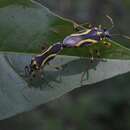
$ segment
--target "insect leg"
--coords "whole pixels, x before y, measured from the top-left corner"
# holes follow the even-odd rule
[[[84,29],[82,28],[77,24],[74,23],[73,26],[74,27],[74,31],[79,31]]]
[[[88,79],[88,69],[90,64],[91,65],[91,63],[93,63],[93,60],[94,60],[93,54],[94,55],[94,53],[92,49],[89,50],[89,58],[90,58],[90,63],[88,64],[88,60],[86,61],[86,64],[88,64],[87,67],[85,68],[85,71],[82,73],[80,82],[82,87],[82,84],[84,80],[85,75],[87,76],[87,79]],[[87,75],[86,75],[87,74]]]
[[[100,24],[98,28],[101,29],[102,29],[102,25]]]
[[[92,63],[94,59],[93,54],[94,56],[94,53],[92,49],[89,50],[89,56],[91,64]]]
[[[29,66],[25,66],[24,70],[25,72],[25,76],[28,76],[30,72],[29,70]]]
[[[40,67],[40,69],[38,71],[38,75],[40,78],[41,79],[45,78],[44,77],[44,66]]]
[[[74,31],[79,31],[89,29],[93,28],[92,27],[92,25],[88,23],[79,24],[75,23],[73,24],[74,28]]]
[[[110,42],[103,41],[103,44],[108,48],[110,48],[112,46]]]
[[[86,73],[88,72],[86,71],[85,70],[81,76],[81,80],[80,81],[82,87],[84,79]]]
[[[99,59],[100,55],[100,51],[96,49],[96,55]]]
[[[89,66],[88,66],[84,69],[86,70],[82,73],[80,82],[82,87],[83,83],[83,82],[85,79],[84,80],[85,74],[88,80],[89,73],[88,70]],[[87,62],[86,65],[88,62],[87,60]],[[90,60],[90,62],[91,62],[91,61]]]
[[[80,24],[80,25],[89,29],[90,29],[94,26],[92,24],[88,23],[82,23],[84,24]]]

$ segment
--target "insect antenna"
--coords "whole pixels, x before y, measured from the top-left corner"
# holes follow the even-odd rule
[[[29,75],[30,72],[29,67],[30,66],[25,66],[25,68],[24,69],[26,77],[28,75]]]
[[[111,25],[112,26],[108,29],[109,31],[114,28],[114,23],[112,18],[108,15],[105,16],[110,20]],[[113,34],[110,36],[119,36],[124,38],[130,40],[130,36],[119,34]]]
[[[111,24],[111,27],[108,29],[111,30],[114,28],[114,23],[112,18],[108,15],[105,16],[109,19],[109,20]]]

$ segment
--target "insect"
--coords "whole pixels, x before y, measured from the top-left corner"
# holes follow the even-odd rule
[[[107,41],[113,37],[111,36],[119,36],[123,37],[127,39],[130,39],[130,37],[126,36],[127,35],[115,34],[111,34],[110,32],[113,28],[114,27],[114,23],[111,17],[107,15],[105,16],[110,20],[111,24],[111,27],[108,29],[102,28],[102,26],[100,25],[97,27],[92,27],[86,28],[83,26],[79,25],[79,26],[77,25],[78,28],[81,28],[81,31],[76,32],[78,33],[71,34],[64,39],[63,42],[63,47],[66,48],[73,48],[86,47],[94,45],[99,43],[103,43],[107,48],[110,48],[111,47],[111,43]],[[93,62],[93,53],[91,50],[90,55],[91,62]],[[81,77],[81,83],[82,83],[84,76],[86,72],[85,71]],[[100,56],[100,52],[97,50],[95,50],[97,54],[97,56]]]
[[[112,28],[113,30],[114,24],[114,23],[111,17],[107,15],[105,16],[110,20],[111,24],[111,27],[108,29],[102,28],[102,27],[100,24],[99,27],[93,27],[85,28],[85,27],[81,25],[77,25],[78,29],[79,27],[83,30],[81,31],[76,32],[78,33],[71,34],[64,39],[63,42],[63,46],[67,48],[73,48],[77,47],[77,48],[85,46],[83,47],[86,47],[91,46],[98,43],[103,43],[106,47],[110,48],[111,47],[111,43],[107,41],[109,40],[107,39],[111,39],[113,35],[117,36],[118,35],[128,39],[130,39],[128,36],[117,34],[111,34],[110,32]],[[97,49],[96,52],[98,53]],[[103,42],[100,42],[101,41]]]
[[[44,68],[46,64],[49,64],[49,61],[55,58],[57,54],[61,52],[63,48],[62,45],[63,44],[57,43],[52,45],[46,49],[40,54],[33,57],[32,56],[31,62],[29,66],[25,66],[25,74],[27,74],[32,77],[35,77],[36,75],[37,74],[41,76],[40,74]],[[58,65],[57,67],[55,66],[56,69],[58,69]]]
[[[45,66],[45,65],[50,63],[48,62],[56,57],[55,56],[61,52],[64,48],[73,48],[86,47],[91,46],[95,44],[102,43],[107,47],[111,47],[111,43],[107,42],[107,39],[111,39],[115,34],[111,34],[110,31],[114,26],[114,23],[111,17],[107,15],[107,17],[110,21],[111,23],[111,27],[108,29],[102,28],[102,26],[100,25],[97,27],[91,27],[87,28],[81,25],[78,25],[77,23],[77,28],[74,28],[79,31],[76,33],[70,34],[69,36],[65,37],[63,41],[52,45],[46,49],[39,55],[34,56],[31,61],[31,64],[29,66],[25,66],[25,73],[27,73],[32,76],[35,77],[37,73],[41,72]],[[116,34],[117,35],[121,36],[125,38],[129,39],[129,37],[124,35]],[[93,61],[93,54],[89,54],[91,55],[91,61]],[[82,81],[84,76],[84,72],[83,75],[81,79],[81,83]],[[99,53],[96,49],[96,52],[99,56]],[[81,31],[78,30],[78,28],[81,28]],[[100,42],[101,41],[103,42]]]

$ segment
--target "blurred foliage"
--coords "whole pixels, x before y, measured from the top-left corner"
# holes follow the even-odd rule
[[[56,100],[41,106],[31,112],[26,113],[18,115],[17,116],[0,122],[0,128],[3,130],[8,130],[11,128],[14,130],[23,130],[21,129],[28,130],[39,130],[43,129],[48,130],[85,130],[83,129],[92,130],[129,130],[130,128],[130,106],[129,85],[129,81],[130,73],[128,73],[123,76],[118,76],[112,79],[107,80],[103,82],[93,85],[85,86],[79,89],[76,89],[68,94],[67,94]]]
[[[128,0],[124,0],[124,3],[127,8],[129,8],[130,6],[130,1]]]
[[[19,4],[25,6],[29,5],[30,4],[30,0],[0,0],[0,8],[2,8],[9,5],[15,4]]]
[[[0,51],[6,51],[21,52],[32,53],[41,51],[42,46],[46,43],[53,44],[62,40],[64,37],[73,32],[73,23],[68,22],[63,20],[56,16],[52,15],[52,14],[48,9],[43,6],[41,6],[37,3],[26,0],[21,2],[20,0],[14,1],[13,2],[8,0],[0,2],[0,4],[4,6],[3,8],[0,8],[0,17],[3,19],[0,19],[0,46]],[[25,3],[26,7],[24,5]],[[7,6],[10,5],[12,6]]]

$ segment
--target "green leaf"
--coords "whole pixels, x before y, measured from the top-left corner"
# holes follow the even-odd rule
[[[86,71],[84,78],[83,85],[96,83],[110,78],[115,76],[129,72],[130,61],[128,60],[130,56],[130,52],[128,48],[123,47],[112,41],[109,41],[113,44],[111,48],[107,48],[100,44],[89,47],[87,48],[67,49],[62,53],[67,55],[88,56],[89,54],[89,50],[94,50],[98,49],[101,53],[101,57],[107,58],[111,58],[111,60],[107,59],[97,59],[91,64],[89,59],[70,56],[57,56],[55,60],[51,61],[51,65],[61,65],[63,69],[59,70],[51,69],[48,65],[44,70],[44,75],[43,79],[39,78],[34,78],[33,80],[29,80],[29,77],[26,77],[24,71],[24,67],[29,64],[32,56],[32,54],[12,53],[8,53],[5,51],[33,53],[34,52],[40,52],[40,48],[44,42],[48,42],[50,44],[57,42],[62,41],[65,37],[73,32],[73,22],[63,19],[57,16],[52,13],[46,8],[37,3],[25,0],[21,2],[20,0],[15,1],[3,0],[0,4],[0,18],[0,50],[4,52],[0,52],[0,70],[1,74],[0,83],[1,88],[0,91],[1,100],[0,105],[0,119],[4,119],[19,113],[30,110],[41,104],[43,104],[60,96],[74,89],[74,88],[81,87],[81,83],[80,83],[83,72]]]
[[[63,20],[58,17],[53,15],[48,9],[33,1],[25,0],[21,2],[18,0],[14,2],[12,2],[9,0],[4,1],[0,2],[0,3],[1,7],[2,5],[4,6],[0,8],[0,18],[1,16],[0,23],[0,50],[3,51],[25,52],[29,53],[34,52],[38,52],[41,50],[41,46],[46,42],[50,44],[52,44],[59,41],[62,41],[62,39],[73,31],[73,23],[66,21]]]
[[[30,63],[30,58],[31,60],[32,55],[13,53],[1,53],[0,56],[0,70],[1,74],[0,83],[1,87],[0,92],[1,99],[0,102],[0,119],[4,119],[19,113],[30,110],[41,104],[43,104],[49,101],[59,97],[68,92],[76,88],[81,87],[81,83],[80,83],[83,72],[86,71],[83,84],[86,85],[91,84],[108,79],[115,76],[130,72],[130,61],[128,60],[110,60],[106,59],[102,60],[95,60],[92,64],[89,59],[82,58],[70,56],[59,56],[54,60],[50,64],[57,65],[61,65],[63,69],[61,70],[55,70],[53,67],[52,69],[48,66],[45,67],[44,72],[44,76],[41,80],[41,78],[34,78],[33,80],[29,80],[29,77],[26,77],[24,71],[24,66]]]
[[[1,8],[11,5],[21,5],[26,6],[30,4],[30,0],[21,0],[23,1],[19,0],[14,0],[16,1],[12,0],[1,0],[0,3],[0,8]]]

